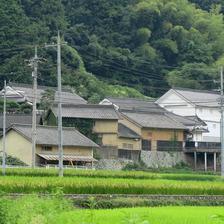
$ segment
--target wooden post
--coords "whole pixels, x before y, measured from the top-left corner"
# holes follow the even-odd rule
[[[205,172],[207,172],[207,152],[204,153],[204,158],[205,168]]]
[[[214,156],[214,172],[216,172],[217,168],[216,169],[217,165],[217,156],[215,151]]]
[[[194,155],[194,167],[196,171],[197,169],[197,152],[195,150]]]

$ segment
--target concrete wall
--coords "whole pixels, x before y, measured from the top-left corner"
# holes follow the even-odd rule
[[[153,168],[166,167],[172,167],[182,162],[186,163],[186,158],[184,153],[182,152],[165,152],[147,151],[141,151],[141,157],[140,155],[141,160],[145,163],[147,167]]]

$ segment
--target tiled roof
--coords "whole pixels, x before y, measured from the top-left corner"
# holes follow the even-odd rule
[[[63,145],[66,146],[71,146],[92,147],[98,147],[98,145],[91,140],[89,139],[74,128],[63,128]],[[40,145],[58,145],[58,132],[57,127],[43,126],[37,126],[37,144]],[[14,130],[26,137],[30,142],[32,138],[32,129],[31,125],[15,124],[11,126],[9,130],[13,129]]]
[[[143,99],[129,98],[120,98],[108,97],[104,100],[107,100],[111,102],[113,104],[119,107],[120,110],[143,110],[148,111],[150,110],[152,112],[164,111],[164,109],[157,104],[152,100]]]
[[[139,135],[135,132],[126,126],[120,123],[118,125],[118,133],[119,137],[130,138],[139,139],[140,137],[140,135]]]
[[[84,104],[88,103],[81,97],[75,93],[69,88],[64,88],[63,87],[61,96],[62,98],[62,103],[80,104]],[[27,101],[32,102],[33,100],[33,92],[32,85],[17,83],[11,83],[10,86],[24,97]],[[43,93],[45,92],[43,91],[50,89],[55,90],[55,102],[59,101],[58,100],[58,95],[57,88],[55,87],[43,86],[39,86],[38,84],[37,93],[37,102],[39,103]]]
[[[87,104],[85,105],[63,105],[62,108],[62,117],[75,118],[97,119],[108,120],[118,120],[119,118],[119,116],[113,106],[109,105],[93,105]],[[57,107],[58,106],[54,106],[52,109],[53,114],[57,117],[58,112]]]
[[[6,114],[6,129],[10,127],[11,125],[15,123],[28,124],[32,124],[32,115],[30,114]],[[0,114],[0,129],[4,128],[3,127],[3,114]],[[41,116],[39,115],[37,115],[37,124],[41,124],[40,123]]]
[[[205,122],[200,119],[199,117],[195,116],[182,116],[172,113],[167,113],[167,115],[183,124],[184,125],[189,127],[190,126],[207,126]]]
[[[219,101],[220,96],[219,93],[212,91],[197,90],[191,89],[178,88],[174,88],[172,89],[184,98],[191,102],[191,103],[202,106],[214,107],[218,107],[220,106],[218,101]]]
[[[143,112],[137,111],[139,112],[129,111],[122,111],[121,114],[122,114],[142,127],[149,128],[171,129],[183,129],[181,130],[187,129],[184,125],[168,116],[166,113],[159,113]]]

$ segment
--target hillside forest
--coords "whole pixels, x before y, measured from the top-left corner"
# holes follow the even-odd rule
[[[46,60],[39,65],[38,76],[38,85],[56,86],[57,82],[56,75],[56,48],[45,48],[45,43],[53,43],[59,29],[67,44],[62,47],[62,65],[63,85],[69,85],[80,95],[91,102],[96,102],[108,95],[117,96],[140,97],[157,97],[173,86],[211,90],[218,88],[219,72],[220,66],[224,64],[224,23],[223,19],[224,5],[224,0],[121,0],[40,0],[0,0],[0,78],[1,88],[4,79],[13,82],[32,83],[31,69],[26,61],[34,56],[34,45],[38,45],[38,55]]]

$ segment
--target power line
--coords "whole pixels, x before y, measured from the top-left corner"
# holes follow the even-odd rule
[[[102,58],[98,56],[88,53],[90,52],[85,52],[87,55],[87,57],[94,57],[102,60],[102,61],[106,61],[106,63],[104,62],[104,65],[101,65],[107,67],[107,68],[111,67],[113,69],[120,71],[131,72],[137,74],[138,74],[144,77],[149,78],[152,80],[163,81],[164,79],[164,77],[159,76],[159,74],[152,73],[148,73],[144,71],[137,69],[128,68],[125,66],[114,61],[113,60],[113,59]],[[209,82],[214,82],[214,79],[202,80],[195,80],[193,79],[189,81]],[[120,68],[113,66],[116,65],[120,67]],[[196,70],[200,70],[198,69],[193,69]],[[111,64],[108,64],[109,63]]]

